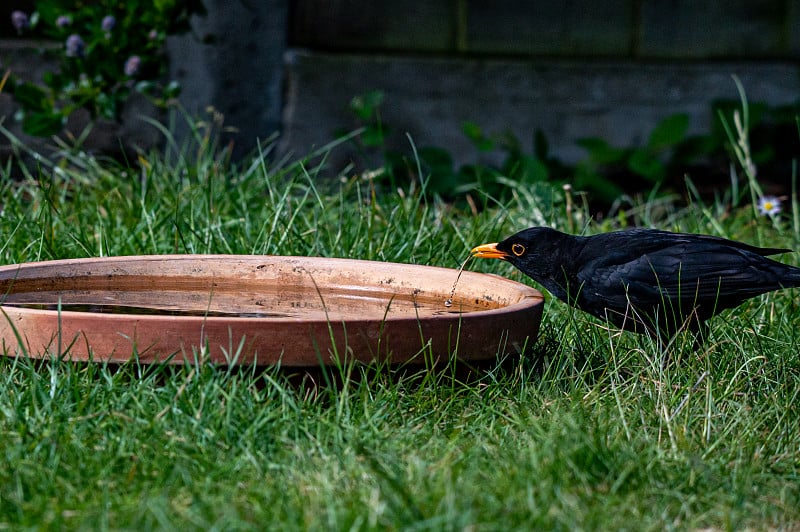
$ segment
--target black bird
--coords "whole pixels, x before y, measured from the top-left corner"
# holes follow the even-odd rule
[[[800,269],[765,257],[792,250],[773,248],[761,248],[715,236],[679,233],[647,229],[626,230],[585,237],[569,235],[550,228],[534,227],[522,231],[500,242],[478,246],[471,250],[474,257],[505,259],[563,301],[625,330],[642,333],[671,336],[683,329],[697,332],[705,328],[705,321],[725,309],[736,307],[745,300],[770,291],[800,286]]]

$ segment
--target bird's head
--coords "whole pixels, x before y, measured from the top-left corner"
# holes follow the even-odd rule
[[[522,231],[511,236],[500,242],[481,245],[474,248],[470,251],[474,257],[500,259],[507,261],[531,278],[544,285],[552,292],[555,288],[554,283],[562,284],[564,277],[563,267],[565,258],[569,255],[573,237],[550,228],[542,227],[534,227]]]

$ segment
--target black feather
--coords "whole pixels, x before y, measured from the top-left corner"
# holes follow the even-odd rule
[[[608,319],[620,327],[639,332],[658,330],[672,334],[682,327],[698,330],[706,320],[725,309],[737,306],[747,299],[768,292],[800,285],[800,269],[765,257],[791,251],[778,248],[761,248],[719,237],[644,229],[613,232],[586,237],[568,235],[548,228],[529,228],[497,243],[496,249],[506,255],[502,257],[541,284],[556,297],[601,319]]]

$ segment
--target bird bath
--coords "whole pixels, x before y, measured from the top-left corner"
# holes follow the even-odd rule
[[[225,364],[281,364],[291,366],[325,365],[337,360],[423,362],[427,345],[437,357],[454,353],[462,360],[491,359],[501,353],[518,350],[535,339],[542,313],[542,294],[530,287],[498,276],[464,271],[451,307],[444,306],[457,273],[455,269],[357,260],[302,257],[220,255],[160,255],[60,260],[0,267],[0,337],[4,354],[43,358],[57,354],[73,360],[124,362],[135,357],[141,362],[194,360],[199,352],[210,362]]]

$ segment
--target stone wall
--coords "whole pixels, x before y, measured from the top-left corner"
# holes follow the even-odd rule
[[[427,2],[423,0],[399,0],[392,2],[370,2],[366,0],[294,0],[291,12],[291,44],[315,49],[407,52],[453,54],[578,57],[610,57],[682,59],[796,57],[800,46],[800,14],[797,2],[792,0],[697,0],[573,0],[557,2],[522,0],[451,0]]]
[[[382,118],[395,134],[389,140],[393,147],[407,146],[406,132],[420,145],[436,145],[452,151],[460,163],[475,159],[476,151],[460,131],[463,120],[473,121],[490,133],[512,132],[530,150],[535,129],[543,131],[554,155],[570,163],[585,156],[574,140],[596,135],[622,147],[642,142],[658,121],[677,112],[689,113],[691,132],[709,131],[712,100],[739,98],[732,75],[740,78],[750,100],[781,105],[800,101],[800,1],[651,1],[637,0],[534,2],[519,0],[426,2],[419,0],[379,3],[356,0],[298,0],[291,9],[289,50],[286,63],[286,102],[282,121],[284,148],[301,153],[328,140],[335,128],[354,123],[346,108],[351,96],[378,89],[386,93]]]
[[[573,0],[561,2],[460,0],[371,2],[364,0],[267,0],[260,2],[207,1],[209,16],[195,19],[195,34],[172,38],[168,44],[172,77],[183,84],[182,104],[190,114],[202,114],[210,104],[225,115],[225,124],[239,130],[231,134],[238,156],[253,150],[257,139],[267,139],[280,130],[282,151],[302,155],[329,142],[338,130],[356,127],[348,105],[353,96],[380,89],[385,95],[381,118],[391,129],[390,146],[408,149],[408,134],[417,145],[433,145],[449,149],[460,163],[475,159],[475,150],[460,131],[463,121],[473,121],[489,133],[513,132],[528,148],[535,130],[543,131],[555,156],[570,162],[584,155],[574,140],[588,136],[600,136],[619,146],[640,143],[659,120],[676,112],[690,113],[692,132],[708,130],[711,100],[738,97],[732,75],[740,77],[750,99],[776,105],[799,102],[800,86],[800,0],[721,1],[655,0]],[[351,154],[338,149],[335,164],[345,164]],[[19,53],[0,46],[1,57]]]
[[[283,100],[282,90],[284,73],[283,56],[286,49],[288,16],[288,3],[283,0],[246,1],[204,0],[209,15],[194,19],[194,34],[170,38],[168,44],[168,53],[171,61],[169,77],[182,84],[181,100],[186,111],[191,115],[205,115],[206,107],[211,106],[224,115],[225,125],[236,129],[226,135],[234,144],[235,154],[240,156],[254,149],[256,141],[270,138],[280,129]],[[177,119],[178,137],[189,131],[184,120]]]

